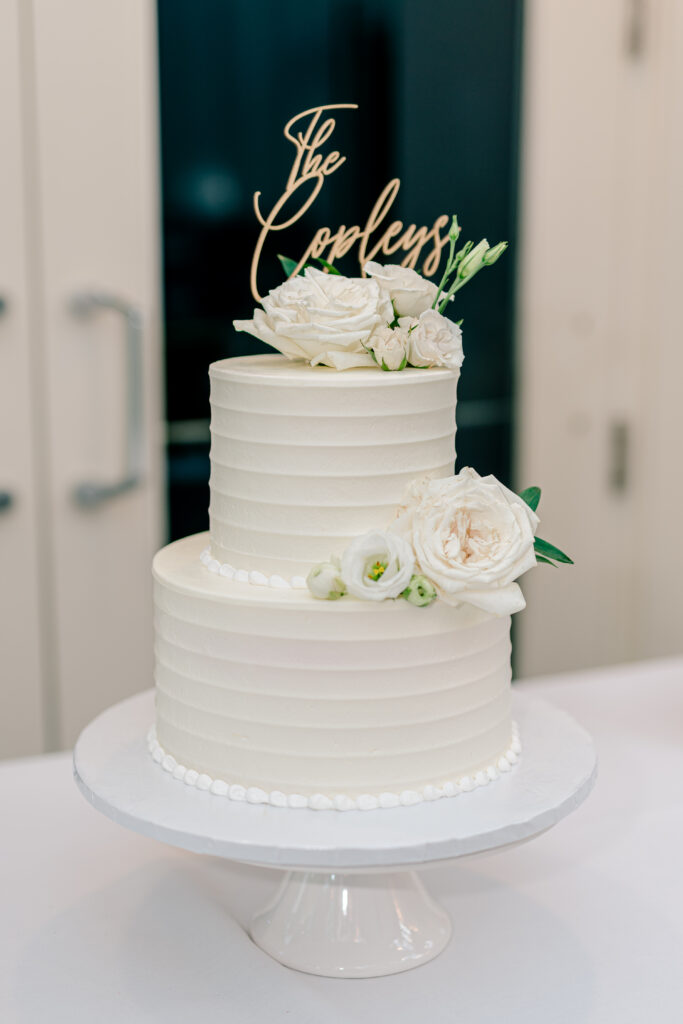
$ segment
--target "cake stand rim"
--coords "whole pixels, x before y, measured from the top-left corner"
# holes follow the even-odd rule
[[[242,863],[291,870],[362,870],[421,867],[521,843],[542,834],[580,806],[592,790],[597,774],[597,757],[591,736],[567,712],[542,699],[513,691],[513,715],[520,723],[523,754],[513,770],[484,789],[413,806],[363,811],[292,809],[238,802],[187,787],[156,764],[147,751],[146,735],[153,718],[153,690],[145,690],[106,709],[85,727],[75,745],[73,759],[74,781],[87,801],[107,818],[135,832],[191,852],[207,854]],[[555,737],[564,741],[549,772],[548,758],[533,762],[541,730],[546,744]],[[478,818],[488,824],[486,828],[462,828]],[[228,828],[216,830],[216,822]]]

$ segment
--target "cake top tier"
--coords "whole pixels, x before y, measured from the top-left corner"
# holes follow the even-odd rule
[[[210,528],[212,560],[236,569],[289,578],[305,576],[313,565],[344,549],[352,538],[391,520],[407,488],[418,476],[449,476],[453,471],[457,369],[407,370],[397,374],[369,368],[337,370],[288,360],[282,355],[258,355],[221,361],[211,365],[211,482]]]

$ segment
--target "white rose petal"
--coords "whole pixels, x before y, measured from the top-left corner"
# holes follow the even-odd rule
[[[374,353],[376,363],[383,369],[394,371],[403,369],[407,363],[408,343],[408,332],[404,328],[393,329],[386,326],[380,326],[374,331],[369,340],[368,344]]]
[[[304,274],[290,279],[270,292],[263,300],[263,309],[255,309],[253,321],[234,321],[235,330],[249,332],[292,359],[303,359],[312,363],[321,363],[341,368],[374,364],[364,346],[374,329],[393,320],[393,312],[389,298],[376,281],[325,273],[309,267]]]
[[[420,315],[419,319],[410,327],[409,340],[409,362],[416,367],[443,366],[452,369],[460,368],[464,359],[462,345],[462,333],[460,327],[448,318],[434,310],[429,309]]]
[[[396,510],[396,520],[392,525],[392,529],[405,535],[409,534],[412,527],[415,510],[419,507],[422,500],[427,494],[429,486],[434,477],[426,476],[412,481],[405,493],[402,504]]]
[[[397,533],[412,544],[418,571],[434,583],[442,599],[452,604],[467,603],[501,617],[524,608],[524,597],[515,580],[535,565],[534,538],[539,519],[526,503],[491,476],[482,478],[473,469],[465,468],[455,477],[420,481],[412,487],[394,525]]]
[[[397,532],[375,530],[355,539],[346,550],[342,559],[342,578],[350,594],[362,599],[376,601],[398,597],[409,584],[414,571],[415,559],[410,544]]]
[[[397,265],[389,265],[383,266],[370,260],[364,267],[364,271],[372,277],[391,298],[398,316],[417,316],[432,306],[437,297],[437,288],[433,283],[419,275],[414,269]]]

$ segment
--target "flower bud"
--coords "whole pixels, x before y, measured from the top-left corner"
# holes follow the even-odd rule
[[[331,561],[318,564],[310,570],[306,582],[309,590],[313,596],[320,599],[333,600],[340,598],[346,593],[346,587],[340,575],[340,564]]]
[[[436,589],[432,583],[422,575],[413,575],[407,588],[403,591],[402,596],[410,603],[416,606],[421,607],[429,605],[436,599],[437,595]]]
[[[451,226],[449,232],[449,239],[455,242],[458,238],[460,234],[461,229],[458,223],[457,215],[453,215]]]
[[[483,261],[485,265],[489,266],[496,262],[499,257],[501,256],[508,246],[508,242],[501,242],[488,250],[484,257]]]
[[[485,264],[485,257],[489,249],[488,241],[483,239],[461,260],[458,270],[458,278],[464,279],[473,275]]]

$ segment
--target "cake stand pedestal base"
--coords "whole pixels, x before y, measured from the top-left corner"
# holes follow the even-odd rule
[[[401,972],[428,962],[444,949],[452,932],[448,914],[430,898],[415,870],[432,864],[517,844],[537,836],[577,808],[589,793],[596,775],[596,756],[590,736],[567,714],[539,700],[513,694],[513,716],[519,724],[523,753],[513,771],[480,790],[413,806],[369,811],[334,811],[296,810],[237,802],[189,787],[162,770],[149,756],[145,738],[154,716],[152,691],[148,691],[106,710],[83,731],[74,750],[74,776],[88,802],[114,821],[137,832],[186,850],[288,871],[271,904],[254,917],[250,932],[254,943],[282,964],[309,973],[338,978],[373,977]]]
[[[376,873],[332,872],[287,872],[273,901],[252,919],[250,934],[254,942],[269,955],[290,968],[327,977],[366,978],[402,972],[432,960],[446,947],[451,935],[451,924],[447,913],[433,901],[414,870]]]

